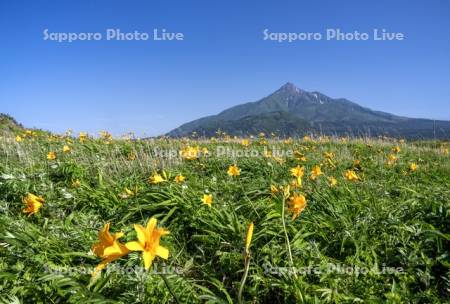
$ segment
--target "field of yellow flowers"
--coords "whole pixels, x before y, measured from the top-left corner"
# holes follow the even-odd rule
[[[211,139],[190,138],[176,139],[160,138],[156,139],[114,138],[106,131],[94,137],[85,133],[56,135],[34,130],[0,136],[0,303],[386,303],[448,303],[450,296],[450,164],[449,145],[444,142],[409,142],[391,139],[361,139],[310,137],[299,139],[280,139],[262,134],[248,138],[233,138],[222,133]]]

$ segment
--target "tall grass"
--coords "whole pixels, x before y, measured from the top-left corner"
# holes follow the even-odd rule
[[[400,143],[394,140],[350,139],[292,140],[270,139],[265,143],[255,138],[247,148],[237,139],[223,138],[215,140],[199,139],[105,140],[91,138],[82,143],[76,138],[37,133],[17,142],[13,136],[5,135],[0,139],[0,296],[4,303],[157,303],[236,303],[244,270],[244,240],[247,224],[254,222],[255,227],[248,274],[242,294],[243,303],[346,303],[353,302],[376,303],[444,303],[449,301],[450,291],[450,165],[445,143],[431,142]],[[111,222],[111,231],[124,231],[124,242],[136,239],[133,224],[144,225],[150,217],[156,217],[159,225],[172,232],[160,241],[170,252],[169,260],[156,259],[150,272],[144,271],[141,254],[133,253],[113,263],[95,280],[89,272],[101,261],[90,251],[97,238],[97,232],[107,222]],[[307,196],[307,208],[293,221],[282,193],[272,193],[270,186],[284,187],[292,182],[289,169],[300,164],[306,168],[302,186],[290,190]],[[161,151],[179,151],[184,147],[197,145],[209,149],[209,154],[190,161],[176,157],[162,157]],[[43,196],[46,202],[38,214],[29,217],[22,213],[22,198],[29,192]],[[293,156],[277,158],[261,156],[266,147],[282,151],[298,151],[305,155],[307,161],[300,161]],[[227,147],[233,150],[254,150],[259,152],[259,157],[216,156],[217,147]],[[148,182],[148,176],[165,171],[168,181],[153,185]],[[314,165],[320,165],[324,174],[313,181],[308,175]],[[354,170],[361,180],[354,182],[347,181],[343,175],[346,170]],[[387,159],[396,145],[401,149],[394,164],[388,166]],[[227,176],[227,168],[236,163],[241,170],[241,176]],[[214,198],[211,208],[201,202],[201,196],[209,192]],[[57,160],[48,161],[45,157],[49,151],[57,151]],[[124,188],[137,189],[137,194],[124,198]],[[184,183],[177,183],[172,179],[179,173],[187,178]],[[324,152],[335,153],[331,164],[325,160]],[[331,187],[328,178],[333,175],[339,183]],[[62,153],[65,143],[71,147],[70,153]],[[416,171],[409,170],[411,162],[419,165]],[[356,268],[373,270],[365,274]]]

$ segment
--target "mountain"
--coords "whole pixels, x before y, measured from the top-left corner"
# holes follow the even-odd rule
[[[229,108],[216,115],[204,117],[187,123],[171,131],[167,135],[173,137],[180,137],[189,135],[193,132],[206,137],[214,136],[218,129],[232,135],[245,136],[262,132],[268,133],[273,132],[281,136],[302,136],[309,133],[321,134],[325,135],[374,136],[384,135],[396,137],[415,138],[450,138],[450,121],[438,121],[427,119],[408,118],[366,108],[344,98],[332,98],[316,91],[310,92],[299,89],[291,83],[286,83],[281,88],[259,101],[246,103]]]

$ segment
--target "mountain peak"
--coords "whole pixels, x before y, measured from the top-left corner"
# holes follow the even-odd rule
[[[279,91],[283,91],[285,92],[297,94],[301,92],[302,91],[293,84],[294,83],[288,82],[282,86],[279,90]]]

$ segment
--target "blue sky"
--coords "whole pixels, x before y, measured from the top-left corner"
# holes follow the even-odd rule
[[[230,106],[262,98],[289,81],[306,90],[316,90],[333,97],[344,97],[370,108],[407,116],[441,119],[450,119],[450,2],[445,0],[417,1],[290,1],[153,1],[93,0],[61,1],[42,1],[0,0],[0,31],[2,41],[0,47],[0,111],[11,114],[28,127],[38,127],[62,133],[69,128],[94,132],[105,129],[117,134],[133,131],[140,135],[155,135],[163,133],[185,122],[207,115],[215,114]],[[371,32],[375,28],[404,33],[407,38],[402,41],[300,41],[285,43],[263,40],[263,29],[273,32],[323,32],[328,28],[339,28],[345,31]],[[184,41],[79,41],[64,43],[43,40],[43,30],[48,28],[50,32],[104,32],[109,28],[118,28],[123,32],[131,31],[152,32],[154,28],[184,33]]]

